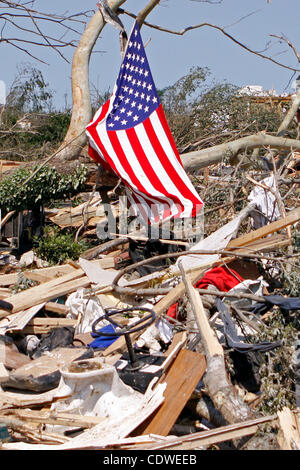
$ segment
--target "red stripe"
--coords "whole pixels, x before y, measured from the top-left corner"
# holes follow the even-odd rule
[[[145,153],[138,137],[136,133],[135,128],[131,128],[126,131],[129,141],[134,152],[144,172],[147,176],[151,183],[154,188],[180,206],[180,212],[184,211],[184,206],[178,196],[169,193],[161,182],[148,159]]]
[[[195,211],[197,204],[203,204],[201,200],[196,197],[187,186],[175,169],[173,165],[170,161],[154,130],[150,118],[144,121],[144,126],[150,141],[161,163],[172,180],[177,187],[181,194],[187,199],[191,201]]]
[[[174,153],[178,161],[183,168],[183,165],[178,151],[176,145],[175,141],[169,127],[164,111],[162,105],[160,105],[157,109],[156,111],[159,119],[165,132],[167,136]]]
[[[134,187],[133,189],[128,182],[122,178],[117,169],[112,159],[111,159],[98,134],[95,127],[91,127],[90,132],[91,136],[99,148],[107,162],[107,164],[110,169],[110,171],[113,171],[117,176],[121,178],[125,185],[133,191],[134,191]],[[147,202],[148,206],[154,205],[154,202],[150,200],[143,195],[143,199]],[[108,135],[111,136],[116,133],[114,132],[108,132]],[[144,220],[148,220],[148,217]],[[112,142],[110,138],[111,144]],[[119,143],[118,139],[117,142]],[[139,186],[138,189],[140,190]],[[141,192],[143,192],[142,189]]]
[[[89,146],[88,151],[89,156],[98,163],[107,171],[113,173],[113,172],[112,168],[108,164],[99,154],[93,147]]]
[[[121,145],[117,136],[117,132],[113,131],[108,131],[107,133],[114,150],[120,161],[126,173],[129,177],[138,190],[143,193],[142,197],[149,201],[148,205],[150,206],[155,203],[151,198],[152,197],[157,201],[163,203],[161,204],[166,204],[166,201],[158,197],[151,195],[144,187],[141,182],[136,175],[134,170],[131,166]],[[147,198],[147,196],[150,197],[150,199]]]
[[[137,189],[132,188],[128,182],[123,180],[126,185],[138,194],[140,192],[144,194],[140,196],[150,208],[155,218],[158,218],[158,212],[153,213],[153,208],[157,209],[152,198],[164,205],[167,209],[164,210],[163,218],[169,217],[171,213],[169,205],[165,200],[159,197],[151,195],[143,186],[129,163],[120,143],[116,131],[108,131],[107,134],[125,172]],[[196,198],[182,179],[177,172],[167,156],[155,133],[152,125],[149,119],[144,122],[144,126],[153,147],[165,170],[168,174],[179,191],[184,197],[192,202],[194,207],[192,215],[193,216],[197,207],[200,209],[202,204],[201,200]],[[167,192],[157,175],[153,169],[133,128],[126,131],[130,142],[138,160],[154,188],[171,199],[177,206],[180,214],[184,208],[184,206],[178,197]],[[100,157],[95,149],[91,147],[89,149],[89,155],[106,169],[113,172],[123,179],[108,152],[102,143],[97,131],[96,126],[106,117],[110,103],[110,99],[102,107],[101,111],[96,121],[87,126],[87,130],[103,154],[103,158]],[[164,114],[161,104],[157,111],[158,117],[169,141],[178,162],[182,165],[175,143]],[[142,207],[140,201],[132,195],[139,205]],[[177,213],[176,217],[180,216]]]
[[[109,100],[105,102],[102,106],[101,112],[100,113],[96,121],[94,122],[89,123],[87,127],[85,128],[89,131],[90,131],[90,127],[97,126],[100,121],[104,119],[109,109],[110,103],[110,98]]]

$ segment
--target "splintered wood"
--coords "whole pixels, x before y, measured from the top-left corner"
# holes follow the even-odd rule
[[[300,450],[300,426],[299,413],[293,413],[289,408],[285,407],[283,410],[279,411],[278,414],[279,427],[278,442],[282,450]]]
[[[206,364],[204,356],[194,352],[182,349],[179,353],[171,367],[161,381],[166,382],[167,386],[164,394],[165,398],[163,403],[153,416],[149,418],[139,430],[139,434],[155,434],[167,436],[187,402],[190,398],[192,393],[204,374],[206,369]]]
[[[266,423],[278,428],[277,445],[284,450],[300,450],[299,413],[286,407],[276,415],[262,416],[255,410],[256,396],[253,392],[254,402],[246,401],[243,389],[233,385],[227,367],[224,343],[220,343],[215,328],[218,312],[209,317],[214,295],[231,300],[235,295],[225,292],[215,292],[194,288],[195,283],[214,267],[224,266],[237,270],[239,275],[256,281],[260,274],[259,268],[250,258],[251,253],[263,253],[287,246],[291,241],[282,231],[300,221],[300,208],[296,207],[278,220],[243,235],[238,236],[239,224],[227,234],[225,225],[225,238],[220,242],[218,234],[216,245],[217,256],[185,267],[178,261],[178,269],[165,267],[150,274],[129,280],[118,278],[123,291],[118,291],[114,283],[120,264],[130,262],[130,242],[147,242],[144,236],[124,236],[124,240],[116,238],[87,250],[77,262],[69,261],[64,264],[35,269],[23,265],[12,271],[7,270],[0,274],[0,336],[6,339],[0,342],[0,384],[4,391],[0,390],[0,422],[6,423],[13,436],[22,436],[30,442],[51,449],[99,449],[191,450],[211,447],[228,441],[234,446],[245,436],[252,436]],[[155,312],[157,322],[145,332],[150,335],[158,332],[158,324],[166,319],[168,310],[174,303],[188,305],[192,329],[187,324],[175,332],[170,327],[180,320],[174,319],[168,323],[173,336],[163,351],[164,358],[145,396],[149,401],[145,410],[135,415],[132,423],[122,422],[126,429],[120,437],[106,439],[84,434],[109,425],[106,417],[81,413],[79,405],[66,411],[58,406],[55,412],[53,407],[67,399],[71,404],[73,392],[66,388],[62,389],[67,396],[60,394],[59,384],[67,365],[81,362],[83,369],[95,361],[104,361],[107,368],[116,368],[116,364],[123,361],[128,344],[122,335],[101,350],[89,346],[94,339],[91,328],[82,332],[78,330],[85,315],[77,305],[78,317],[68,303],[59,303],[71,294],[83,292],[99,304],[100,311],[147,305]],[[92,227],[105,220],[98,196],[76,207],[48,211],[49,219],[60,227]],[[49,341],[61,329],[72,333],[72,343],[69,347],[56,344],[53,349],[33,355],[24,352],[22,342],[25,337]],[[193,431],[178,431],[185,410],[197,413],[199,419],[211,420],[213,427],[199,432],[200,424],[188,426]],[[167,284],[171,278],[176,281],[169,290],[165,289],[160,296],[140,295],[140,290]],[[36,285],[13,294],[11,289],[20,282],[20,277]],[[80,434],[75,443],[59,428],[67,428]],[[187,247],[187,242],[162,239],[160,243]],[[132,344],[136,343],[143,329],[129,334]],[[130,322],[129,318],[120,315],[114,318],[123,325]],[[3,444],[3,448],[22,448],[23,443]],[[188,340],[190,330],[199,342],[197,346]],[[120,212],[115,205],[112,210],[116,218]],[[265,301],[262,296],[254,296],[251,300]],[[234,223],[245,219],[239,214]],[[250,215],[251,203],[244,212]],[[11,338],[18,338],[17,347]],[[56,431],[47,432],[48,425]],[[197,256],[191,249],[188,255]],[[153,392],[153,401],[147,396]]]

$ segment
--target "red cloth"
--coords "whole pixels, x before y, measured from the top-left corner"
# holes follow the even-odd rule
[[[213,268],[206,273],[205,274],[202,279],[195,284],[194,287],[200,289],[206,289],[209,285],[213,285],[217,288],[222,292],[227,292],[241,282],[245,281],[237,272],[232,269],[229,270],[226,266],[219,267]],[[172,318],[177,318],[177,308],[178,304],[176,303],[169,308],[166,315]]]

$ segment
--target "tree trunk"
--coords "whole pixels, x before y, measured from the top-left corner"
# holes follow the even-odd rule
[[[207,366],[204,381],[207,392],[215,407],[221,414],[226,421],[231,424],[253,419],[256,415],[240,397],[232,385],[228,376],[226,369],[223,349],[218,340],[215,332],[211,327],[204,310],[202,301],[198,290],[193,287],[190,277],[186,275],[182,265],[179,264],[186,290],[186,293],[191,304],[201,337],[201,339],[205,352]]]
[[[181,155],[182,162],[186,171],[191,171],[201,169],[213,164],[219,163],[224,157],[232,157],[242,151],[249,150],[265,146],[288,151],[295,150],[300,151],[300,141],[298,140],[290,139],[268,135],[264,133],[260,133],[252,135],[234,141],[222,144],[206,149],[191,152]]]
[[[60,166],[64,167],[67,161],[69,162],[77,158],[82,148],[86,145],[87,139],[85,133],[85,129],[92,117],[92,113],[89,83],[89,63],[92,50],[99,35],[106,23],[98,10],[93,16],[85,30],[82,36],[78,46],[74,54],[72,65],[72,97],[73,105],[71,121],[66,137],[61,145],[57,154],[54,158],[51,163],[59,169]],[[110,2],[110,6],[114,12],[127,0],[115,0]],[[70,141],[70,145],[66,146]]]

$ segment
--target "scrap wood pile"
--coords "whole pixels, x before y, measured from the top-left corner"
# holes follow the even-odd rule
[[[106,221],[101,196],[91,192],[82,195],[84,202],[73,208],[45,209],[47,223],[55,224],[59,229],[72,228],[77,237],[97,240],[96,244],[82,253],[78,261],[69,260],[61,264],[47,265],[31,252],[17,258],[3,250],[1,255],[0,294],[0,438],[3,449],[229,449],[236,448],[299,449],[299,361],[297,357],[297,339],[299,331],[299,228],[300,212],[296,170],[291,167],[284,173],[241,172],[236,168],[219,164],[191,178],[206,202],[204,212],[204,239],[193,243],[189,240],[148,240],[144,233],[114,238],[102,243],[97,238],[97,226]],[[115,200],[111,205],[114,218],[118,218],[119,206]]]

